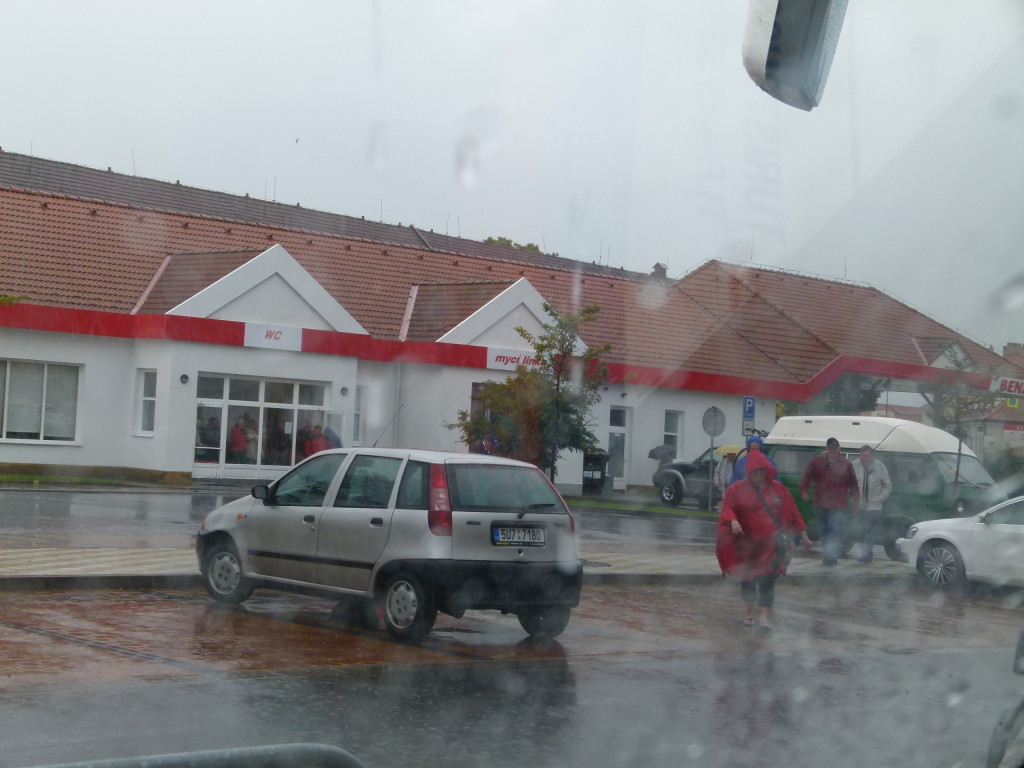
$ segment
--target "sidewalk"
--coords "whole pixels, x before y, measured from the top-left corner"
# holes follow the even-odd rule
[[[95,589],[122,588],[137,589],[184,588],[201,586],[196,556],[191,546],[168,548],[128,548],[62,547],[0,548],[0,590]],[[713,584],[723,579],[711,544],[685,544],[590,541],[580,540],[585,584]],[[862,564],[853,559],[841,559],[835,568],[823,568],[819,551],[796,550],[786,578],[795,583],[880,584],[902,579],[913,580],[917,574],[906,565],[890,560],[876,547],[876,557],[871,564]],[[615,501],[637,505],[636,514],[657,514],[650,509],[643,511],[647,497],[629,498],[622,496]],[[570,499],[570,503],[585,504],[596,499]],[[201,491],[208,492],[216,488],[202,486]],[[228,486],[224,491],[237,491],[238,487]],[[122,488],[127,491],[139,492],[140,488]]]
[[[0,549],[0,590],[34,590],[84,588],[166,589],[196,587],[201,585],[195,553],[189,548],[130,549],[126,548],[34,548],[30,549]],[[584,584],[712,584],[722,579],[712,545],[689,545],[670,552],[645,550],[634,544],[597,547],[583,543]],[[842,559],[835,568],[823,568],[819,554],[797,551],[786,575],[793,583],[837,583],[860,585],[915,578],[913,570],[882,555],[867,565],[852,559]]]

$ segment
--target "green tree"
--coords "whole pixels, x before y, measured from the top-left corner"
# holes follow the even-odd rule
[[[968,422],[982,418],[995,407],[1000,395],[980,388],[972,380],[972,375],[980,372],[958,346],[950,345],[945,348],[945,355],[950,367],[933,382],[920,385],[918,389],[932,411],[932,418],[935,426],[948,432],[963,440],[966,436]]]
[[[873,410],[876,406],[881,393],[876,379],[858,374],[848,374],[841,377],[823,392],[820,401],[822,415],[854,415]]]
[[[489,237],[484,240],[485,243],[499,245],[537,253],[542,253],[541,247],[534,243],[520,244],[506,237]]]
[[[561,316],[546,303],[544,309],[551,321],[542,325],[542,332],[535,336],[521,327],[516,328],[517,333],[534,349],[534,366],[518,365],[515,375],[502,382],[486,381],[475,395],[480,406],[473,415],[466,411],[459,411],[456,427],[461,431],[461,441],[472,447],[489,434],[493,434],[509,455],[535,464],[548,472],[552,480],[555,476],[558,452],[566,448],[589,453],[597,449],[598,441],[588,424],[590,410],[600,398],[600,388],[607,378],[607,369],[601,358],[611,347],[607,344],[589,348],[577,355],[580,327],[595,318],[600,308],[593,306]]]

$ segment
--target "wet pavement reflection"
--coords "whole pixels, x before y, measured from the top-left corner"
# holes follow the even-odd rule
[[[537,643],[526,638],[514,617],[474,611],[458,621],[440,615],[434,632],[418,645],[395,644],[384,631],[352,623],[334,601],[261,591],[239,609],[217,605],[199,590],[0,593],[0,719],[13,728],[15,751],[0,756],[2,768],[101,757],[309,740],[340,745],[380,768],[432,765],[568,766],[813,765],[836,743],[835,765],[862,765],[876,747],[892,758],[867,764],[912,766],[974,764],[996,715],[1024,686],[1007,674],[1022,614],[1018,593],[1003,590],[940,595],[921,588],[809,587],[779,583],[775,632],[764,637],[743,626],[737,586],[589,586],[565,633],[553,642]],[[934,753],[906,746],[924,735]],[[80,745],[72,755],[64,739]]]
[[[248,493],[248,488],[230,492],[149,491],[14,490],[0,488],[0,514],[4,522],[0,534],[0,547],[126,547],[133,548],[191,546],[191,539],[207,512]],[[686,516],[642,515],[632,512],[574,506],[580,536],[586,541],[627,541],[653,544],[653,551],[670,551],[673,545],[714,542],[714,523],[712,519]]]

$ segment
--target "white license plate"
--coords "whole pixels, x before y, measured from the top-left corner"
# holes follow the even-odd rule
[[[492,544],[496,546],[544,546],[546,542],[546,532],[544,528],[538,527],[514,526],[494,526],[492,530]]]

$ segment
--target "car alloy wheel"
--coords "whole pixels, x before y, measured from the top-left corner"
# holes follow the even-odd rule
[[[676,482],[670,482],[660,487],[660,498],[663,504],[674,506],[679,505],[682,497],[681,490]]]
[[[963,582],[965,574],[963,563],[958,551],[953,545],[945,543],[937,543],[929,546],[921,557],[919,569],[921,573],[932,586],[940,588],[954,586]]]

